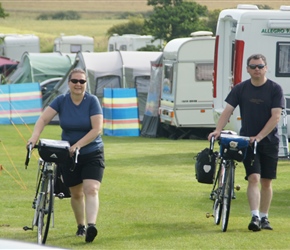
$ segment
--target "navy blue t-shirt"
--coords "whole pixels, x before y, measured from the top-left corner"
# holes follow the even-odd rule
[[[79,105],[75,105],[72,101],[69,93],[67,94],[61,95],[54,99],[50,105],[50,107],[57,111],[59,116],[60,127],[62,128],[62,140],[66,140],[72,145],[74,144],[88,133],[92,129],[90,117],[98,114],[102,114],[102,108],[97,97],[86,92],[82,101]],[[80,154],[86,154],[95,151],[103,146],[103,142],[100,134],[92,142],[80,149]]]
[[[242,118],[241,126],[240,135],[245,136],[256,136],[260,132],[271,117],[271,108],[285,108],[283,93],[281,86],[274,82],[268,79],[264,85],[257,87],[252,84],[250,79],[236,85],[231,91],[225,100],[229,104],[234,107],[237,107],[239,104],[241,118]],[[277,126],[269,135],[260,142],[261,145],[265,142],[275,143],[279,142],[279,138],[277,132]]]

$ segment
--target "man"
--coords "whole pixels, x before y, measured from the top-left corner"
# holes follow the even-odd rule
[[[263,229],[273,230],[268,219],[268,214],[272,198],[272,179],[276,179],[276,175],[279,147],[279,138],[277,134],[277,125],[280,119],[282,109],[285,106],[282,88],[276,83],[266,78],[267,66],[266,58],[260,54],[253,54],[247,60],[247,71],[251,78],[236,85],[231,91],[225,100],[227,104],[218,121],[215,131],[209,134],[208,140],[213,136],[217,139],[229,120],[231,115],[236,107],[240,107],[241,123],[240,136],[249,136],[251,145],[256,140],[258,143],[256,155],[252,166],[253,152],[249,146],[245,160],[243,161],[246,174],[245,178],[248,182],[247,193],[248,201],[252,216],[248,229],[254,231],[259,231]]]

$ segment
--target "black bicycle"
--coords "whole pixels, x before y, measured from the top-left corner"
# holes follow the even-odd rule
[[[237,165],[236,161],[241,162],[244,158],[247,151],[247,147],[249,146],[250,139],[249,137],[239,136],[235,134],[231,134],[227,133],[222,133],[219,139],[220,148],[218,168],[215,178],[212,190],[210,194],[210,199],[213,200],[213,216],[207,213],[207,217],[214,217],[214,223],[218,226],[222,220],[222,230],[224,233],[227,229],[229,220],[231,204],[231,200],[235,198],[235,190],[240,190],[240,185],[235,186],[235,170]],[[257,143],[255,140],[254,145],[254,156],[256,153]],[[214,140],[211,140],[211,150],[213,150]]]
[[[30,227],[26,226],[22,228],[25,230],[33,230],[35,225],[37,228],[37,244],[45,244],[49,232],[50,222],[54,212],[54,197],[64,198],[64,193],[54,194],[54,184],[56,175],[56,171],[57,163],[60,163],[66,160],[69,156],[69,150],[70,146],[68,142],[64,141],[51,140],[47,139],[42,139],[34,148],[37,148],[40,157],[38,161],[38,169],[36,187],[35,196],[32,203],[32,208],[35,210],[32,222],[32,226]],[[31,143],[27,149],[27,153],[25,163],[26,169],[29,163],[31,155],[33,149]],[[76,150],[76,156],[74,162],[75,164],[77,161],[77,157],[80,151]]]

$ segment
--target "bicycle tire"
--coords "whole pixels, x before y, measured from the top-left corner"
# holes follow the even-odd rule
[[[222,207],[223,205],[222,212],[222,231],[225,232],[227,231],[228,224],[229,220],[231,204],[233,190],[234,172],[234,163],[231,159],[231,161],[228,161],[226,168],[225,181],[223,188],[223,202]]]
[[[213,207],[213,211],[214,223],[217,225],[219,225],[221,220],[222,210],[222,201],[221,197],[222,193],[222,188],[224,180],[224,171],[225,173],[224,163],[221,161],[218,173],[217,174],[217,179],[216,184],[217,182],[217,188],[215,191],[215,197]]]
[[[42,189],[42,194],[43,194],[41,202],[41,206],[39,210],[38,223],[37,236],[37,240],[38,244],[45,244],[48,235],[51,216],[53,204],[53,176],[50,172],[44,181]]]
[[[42,180],[42,172],[41,172],[39,173],[38,174],[38,178],[37,176],[38,181],[36,187],[36,194],[32,204],[32,208],[35,209],[34,214],[34,216],[32,222],[32,231],[35,225],[36,227],[38,224],[39,211],[40,207],[40,202],[42,198],[41,186]]]

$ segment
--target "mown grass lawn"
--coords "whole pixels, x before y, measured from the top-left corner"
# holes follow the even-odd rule
[[[289,189],[290,166],[289,161],[279,161],[278,178],[273,184],[274,188],[274,196],[269,219],[274,229],[273,231],[250,232],[246,229],[250,219],[250,214],[246,199],[246,185],[243,167],[238,165],[236,173],[236,183],[241,185],[241,190],[236,193],[237,199],[233,200],[231,214],[227,233],[221,232],[221,226],[214,225],[212,218],[207,219],[205,215],[212,210],[212,203],[209,199],[211,185],[197,183],[195,177],[193,157],[202,149],[208,145],[208,141],[196,140],[171,140],[163,138],[123,137],[112,137],[104,136],[106,163],[105,174],[100,192],[100,209],[97,223],[99,234],[93,244],[85,244],[84,239],[75,237],[76,227],[69,199],[55,200],[55,226],[50,230],[47,242],[48,245],[71,249],[227,249],[290,249],[289,235],[290,231],[289,208],[290,210]],[[37,153],[32,159],[27,169],[23,168],[26,153],[25,142],[29,137],[33,126],[16,125],[1,125],[1,163],[5,169],[1,171],[0,180],[0,238],[31,242],[36,242],[36,231],[24,231],[21,227],[31,225],[33,211],[31,207],[35,186]],[[43,133],[42,138],[58,139],[60,134],[59,126],[48,126]]]

